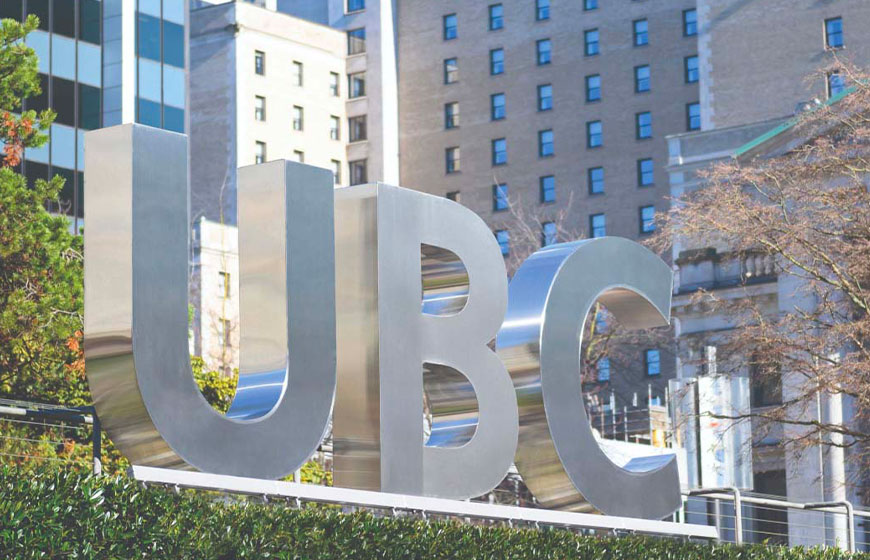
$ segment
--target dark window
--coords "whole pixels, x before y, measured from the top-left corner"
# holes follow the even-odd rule
[[[660,351],[656,349],[649,349],[645,351],[645,367],[647,376],[658,376],[661,372]]]
[[[49,97],[49,79],[47,74],[38,74],[38,78],[41,92],[39,95],[33,95],[25,99],[25,105],[27,110],[33,110],[37,112],[41,112],[49,107],[48,99]]]
[[[606,236],[606,219],[604,214],[594,214],[589,216],[589,229],[591,238],[597,238]]]
[[[553,108],[552,91],[552,87],[550,84],[538,85],[538,110],[541,111],[551,110]]]
[[[347,12],[349,13],[354,12],[361,11],[365,9],[365,0],[347,0]]]
[[[355,98],[366,96],[365,81],[365,73],[363,72],[349,74],[348,78],[349,82],[349,98]]]
[[[492,140],[492,166],[507,164],[507,156],[506,139],[502,138],[500,139]]]
[[[598,29],[591,29],[584,32],[585,51],[585,55],[590,56],[599,54],[599,33]]]
[[[329,90],[331,95],[334,97],[340,97],[340,79],[339,74],[334,72],[330,72]]]
[[[508,184],[497,184],[492,186],[493,196],[493,211],[501,211],[509,209]]]
[[[79,108],[79,128],[90,130],[100,128],[101,118],[101,100],[100,89],[80,83],[79,82],[78,87],[79,96],[78,100]]]
[[[544,130],[538,132],[539,154],[540,157],[549,157],[554,155],[554,135],[552,129]]]
[[[643,46],[649,44],[648,27],[648,20],[644,19],[633,21],[633,30],[634,46]]]
[[[649,205],[647,206],[643,206],[639,208],[639,230],[640,234],[649,234],[655,232],[655,209],[653,205]]]
[[[444,60],[444,83],[449,84],[454,83],[458,81],[458,62],[457,58],[450,58]]]
[[[751,406],[758,407],[777,405],[782,404],[782,392],[781,373],[777,363],[764,358],[764,354],[756,353],[751,359],[749,366],[749,376],[751,396]]]
[[[137,120],[139,123],[158,128],[161,127],[161,108],[160,104],[152,101],[140,98],[137,98],[138,111]]]
[[[75,37],[75,0],[53,0],[53,12],[52,31],[57,34],[69,37]]]
[[[587,11],[594,10],[598,8],[598,0],[584,0],[584,10]]]
[[[683,11],[683,32],[684,36],[692,36],[697,35],[698,31],[697,22],[697,13],[696,9],[688,9]]]
[[[540,178],[540,199],[541,203],[551,203],[556,201],[556,184],[554,176],[550,175],[551,176],[545,176]]]
[[[597,363],[597,378],[599,382],[606,382],[610,380],[610,362],[609,358],[601,358]]]
[[[544,39],[542,40],[538,40],[536,44],[537,60],[537,65],[545,65],[551,63],[551,41],[548,39]]]
[[[255,164],[261,164],[266,162],[267,154],[267,148],[265,143],[260,141],[255,141]]]
[[[504,50],[500,48],[490,50],[490,71],[491,75],[503,74],[504,70]]]
[[[101,44],[101,2],[94,0],[79,0],[79,39],[90,43]]]
[[[508,230],[498,230],[494,232],[497,241],[501,250],[502,256],[508,256],[510,251],[510,238]]]
[[[550,18],[550,0],[536,0],[536,20],[540,21],[542,20],[546,20]]]
[[[501,93],[491,95],[491,121],[500,120],[506,118],[506,109],[505,94]]]
[[[601,100],[601,76],[596,74],[597,75],[586,76],[585,80],[586,84],[586,102],[593,102]]]
[[[22,0],[2,0],[0,3],[0,19],[13,19],[19,21],[23,20],[23,4]]]
[[[553,222],[543,222],[542,225],[542,238],[541,242],[543,247],[549,246],[554,244],[558,242],[558,236],[556,224]]]
[[[460,147],[450,147],[445,149],[446,174],[454,173],[460,171]]]
[[[255,51],[254,62],[255,60],[255,73],[258,75],[265,75],[265,53],[261,51]]]
[[[827,75],[827,82],[828,98],[838,95],[846,89],[845,79],[839,72],[834,72]]]
[[[347,31],[348,43],[348,54],[353,55],[366,52],[366,32],[364,27]]]
[[[137,54],[141,57],[157,61],[161,61],[160,36],[160,19],[146,14],[138,13]]]
[[[637,163],[638,182],[638,186],[644,187],[645,186],[649,186],[654,184],[654,164],[651,158],[639,159]]]
[[[59,212],[68,215],[73,215],[75,208],[75,191],[76,193],[75,182],[76,174],[73,170],[59,167],[53,166],[50,173],[54,176],[58,176],[64,179],[64,184],[59,195],[59,206],[55,209]],[[55,210],[53,207],[49,210]]]
[[[636,139],[648,139],[652,138],[652,118],[650,112],[642,112],[636,114]]]
[[[843,27],[842,18],[838,17],[825,20],[826,46],[830,48],[840,48],[844,46]]]
[[[47,180],[49,176],[49,172],[48,165],[31,161],[25,161],[25,174],[28,184],[32,185],[39,179]]]
[[[52,99],[53,109],[57,112],[56,123],[72,126],[75,126],[75,82],[53,76],[52,83]],[[158,116],[158,127],[159,125],[159,114]]]
[[[604,170],[601,166],[588,169],[587,173],[588,191],[590,195],[603,194],[605,189]]]
[[[461,198],[461,195],[460,191],[453,191],[446,193],[446,195],[445,195],[447,199],[455,202],[460,202]]]
[[[701,129],[701,112],[700,103],[693,103],[687,104],[686,108],[687,126],[687,130],[692,131]]]
[[[445,129],[451,129],[459,127],[459,122],[460,115],[458,102],[445,103],[444,113],[445,123]]]
[[[165,104],[163,109],[164,119],[163,128],[170,131],[184,133],[184,110],[166,105]]]
[[[496,30],[504,28],[503,11],[503,4],[494,4],[489,6],[489,30]]]
[[[451,14],[443,16],[443,36],[444,40],[449,40],[457,38],[458,34],[457,27],[457,18],[456,14]]]
[[[28,15],[36,15],[39,19],[39,24],[38,28],[45,31],[49,31],[49,0],[29,0],[27,3],[27,11]],[[0,0],[0,2],[4,2],[7,0]]]
[[[163,50],[164,62],[169,65],[181,68],[184,68],[185,63],[184,42],[184,26],[164,20],[163,25]]]
[[[693,55],[685,58],[684,61],[685,79],[686,83],[695,83],[699,81],[699,60],[697,55]]]
[[[367,160],[363,159],[364,160],[349,161],[350,179],[350,184],[354,185],[367,183]]]
[[[635,92],[638,93],[646,92],[650,91],[651,86],[650,69],[648,65],[636,66],[634,70],[635,74]]]
[[[367,115],[361,115],[359,116],[351,117],[348,119],[349,129],[349,141],[352,142],[367,140]]]
[[[592,148],[603,146],[603,130],[601,121],[591,121],[586,123],[587,135],[587,147]]]

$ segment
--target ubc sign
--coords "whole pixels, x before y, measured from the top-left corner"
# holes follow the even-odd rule
[[[667,324],[673,275],[667,264],[638,244],[615,237],[555,245],[536,252],[519,268],[508,288],[502,254],[489,228],[472,211],[446,199],[383,184],[334,189],[330,171],[282,160],[238,170],[241,358],[239,386],[229,414],[221,416],[206,403],[192,378],[187,345],[188,205],[187,137],[133,124],[89,132],[86,136],[85,347],[88,378],[103,426],[131,463],[260,478],[279,478],[294,471],[314,453],[333,418],[335,485],[397,493],[463,499],[487,493],[502,480],[513,461],[536,498],[547,507],[655,519],[667,516],[681,505],[676,460],[649,471],[631,472],[611,462],[595,441],[582,401],[580,351],[584,321],[595,301],[600,299],[624,326],[640,328]],[[424,408],[435,418],[428,441],[424,441]],[[495,352],[487,344],[496,337]]]

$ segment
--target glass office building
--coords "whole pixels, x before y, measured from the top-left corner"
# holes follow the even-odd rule
[[[42,95],[26,100],[25,108],[39,110],[51,107],[58,113],[50,132],[50,142],[42,148],[26,150],[22,171],[30,180],[58,175],[66,179],[60,207],[52,209],[70,215],[77,230],[83,217],[83,192],[84,132],[100,127],[135,122],[179,132],[187,132],[187,1],[181,0],[0,0],[0,18],[22,19],[31,13],[40,18],[39,28],[28,37],[27,42],[38,54]]]

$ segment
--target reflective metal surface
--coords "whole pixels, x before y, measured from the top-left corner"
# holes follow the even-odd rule
[[[648,470],[630,471],[617,466],[604,453],[595,440],[583,404],[580,372],[583,326],[594,303],[600,300],[624,327],[639,329],[668,324],[673,275],[669,266],[646,248],[626,239],[606,237],[550,246],[538,251],[523,263],[511,281],[508,312],[497,340],[497,350],[513,379],[520,411],[520,432],[516,464],[524,480],[539,502],[545,507],[660,520],[680,507],[680,490],[676,459]]]
[[[193,380],[188,353],[187,329],[188,201],[187,137],[139,125],[124,125],[86,133],[85,211],[88,221],[85,237],[85,351],[87,375],[100,419],[114,442],[133,464],[181,468],[189,465],[207,472],[275,479],[294,471],[317,448],[326,427],[335,383],[335,342],[333,222],[333,182],[331,172],[295,163],[275,162],[239,171],[241,240],[242,348],[243,376],[231,419],[210,408]]]
[[[336,190],[336,293],[338,314],[338,381],[333,429],[335,482],[339,486],[439,497],[466,498],[486,493],[501,481],[512,463],[517,438],[517,413],[515,393],[503,365],[487,345],[501,324],[507,302],[506,275],[499,247],[487,225],[471,211],[446,199],[386,185],[367,185]],[[424,446],[424,366],[436,378],[430,386],[430,408],[440,420],[456,410],[461,417],[448,420],[467,423],[463,428],[442,430]],[[421,276],[424,265],[430,273],[425,285],[443,287],[445,292],[455,294],[446,305],[424,302],[424,282]],[[431,249],[442,248],[459,258],[467,271],[468,291],[465,297],[465,276],[446,252]],[[471,387],[477,404],[471,405]]]

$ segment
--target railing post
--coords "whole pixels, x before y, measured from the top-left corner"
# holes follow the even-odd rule
[[[92,447],[93,473],[96,475],[102,475],[101,452],[101,424],[95,410],[91,406],[91,412],[93,421],[92,426]]]
[[[734,493],[735,521],[735,538],[736,544],[740,545],[743,544],[742,510],[742,503],[740,491],[735,487],[729,489]]]
[[[825,502],[804,504],[804,509],[821,509],[835,507],[841,507],[845,509],[847,520],[847,551],[851,553],[856,552],[856,542],[854,517],[854,509],[850,501],[836,501],[834,502]]]

